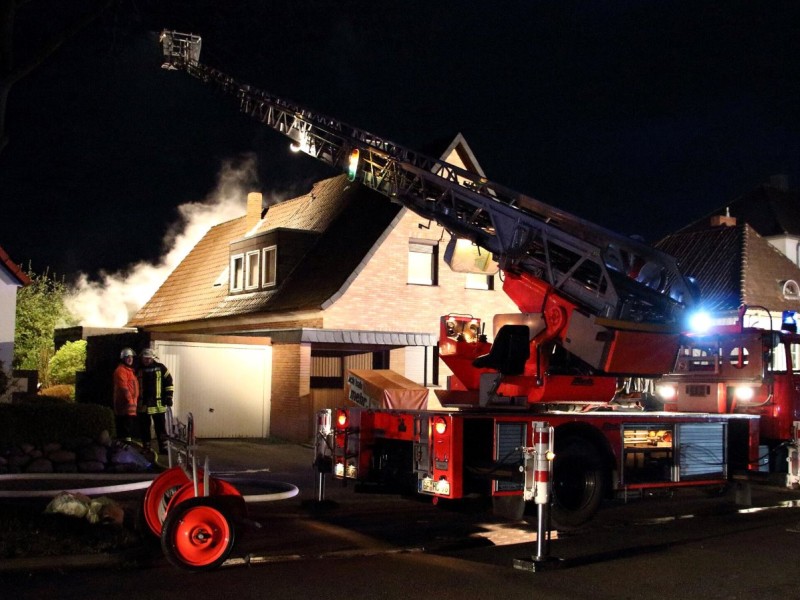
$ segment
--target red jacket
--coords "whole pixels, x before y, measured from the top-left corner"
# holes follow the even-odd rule
[[[136,416],[137,403],[139,395],[139,383],[135,371],[130,367],[124,364],[120,364],[116,369],[113,376],[114,388],[114,410],[116,415],[121,416]]]

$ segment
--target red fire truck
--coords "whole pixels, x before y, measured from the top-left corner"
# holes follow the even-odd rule
[[[237,98],[242,111],[291,139],[294,148],[346,172],[351,179],[440,224],[451,236],[444,258],[453,269],[484,273],[492,267],[501,271],[504,291],[514,300],[520,312],[494,317],[490,343],[485,324],[467,314],[449,314],[440,318],[440,356],[452,372],[448,387],[438,394],[444,410],[388,409],[366,405],[340,408],[321,425],[330,449],[319,452],[335,476],[365,485],[407,486],[437,502],[477,497],[491,498],[496,510],[521,515],[526,494],[524,449],[534,446],[533,431],[545,421],[554,430],[553,519],[561,526],[580,524],[592,516],[604,496],[641,494],[648,489],[724,485],[734,471],[758,471],[764,445],[773,450],[793,439],[797,414],[793,364],[795,337],[783,332],[719,332],[716,338],[685,335],[687,319],[699,296],[693,281],[682,274],[673,258],[637,240],[617,234],[472,173],[252,87],[200,62],[200,37],[165,30],[161,37],[165,68],[183,71]],[[645,392],[657,378],[662,396],[648,396]],[[749,399],[736,390],[743,385],[754,391]],[[677,394],[667,398],[669,385],[677,386]]]
[[[786,486],[795,487],[800,483],[796,440],[800,406],[800,341],[793,313],[782,313],[780,330],[746,327],[748,306],[741,306],[736,324],[713,327],[706,331],[690,333],[684,336],[672,371],[655,382],[655,399],[668,411],[758,415],[761,449],[759,453],[760,469],[787,474]]]

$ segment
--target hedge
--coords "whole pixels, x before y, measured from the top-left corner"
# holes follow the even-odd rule
[[[92,404],[81,404],[69,403],[59,400],[38,399],[34,401],[10,404],[0,404],[0,445],[15,445],[23,443],[42,444],[53,442],[63,443],[80,438],[97,439],[104,430],[108,431],[113,438],[115,434],[115,422],[112,410],[108,407]]]

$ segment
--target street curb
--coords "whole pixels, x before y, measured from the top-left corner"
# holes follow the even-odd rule
[[[147,554],[147,550],[142,547],[116,553],[81,554],[75,555],[59,555],[35,557],[13,558],[0,560],[0,573],[35,571],[52,571],[78,569],[89,569],[101,567],[121,567],[127,564],[138,564]]]

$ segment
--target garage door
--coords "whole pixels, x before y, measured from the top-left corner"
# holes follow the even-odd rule
[[[153,344],[157,355],[173,375],[175,382],[175,394],[173,410],[178,419],[184,422],[189,411],[193,414],[196,436],[200,438],[257,438],[268,437],[270,433],[270,403],[272,348],[269,344],[241,344],[206,342],[190,342],[155,340]]]

